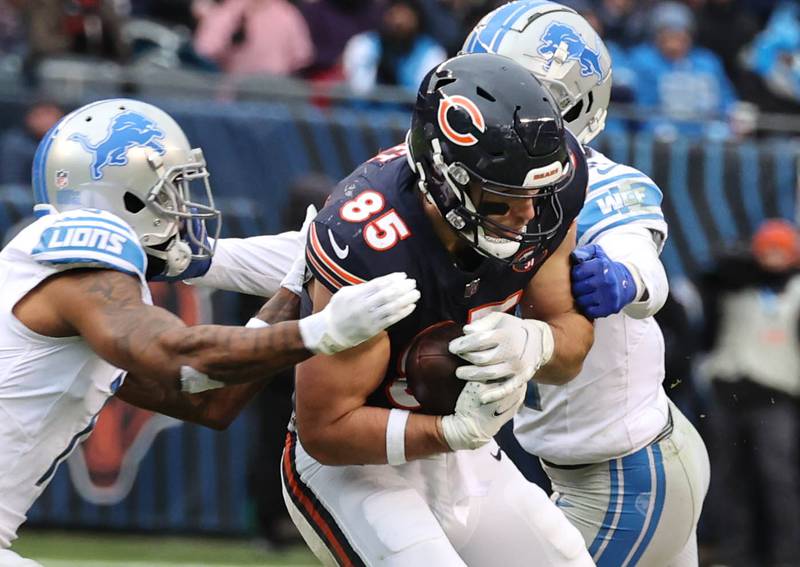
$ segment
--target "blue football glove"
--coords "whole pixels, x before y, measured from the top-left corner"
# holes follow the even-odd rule
[[[572,266],[571,271],[572,293],[579,308],[583,314],[592,319],[608,316],[617,313],[636,298],[636,285],[631,273],[622,263],[611,260],[600,245],[591,244],[574,249],[571,255]]]
[[[192,278],[200,277],[206,274],[210,268],[212,259],[207,257],[202,259],[192,259],[187,268],[179,274],[172,276],[168,276],[164,274],[159,274],[149,279],[152,281],[157,281],[174,282]],[[193,234],[208,247],[209,245],[207,234],[203,225],[200,219],[194,218],[190,221],[192,224]],[[200,247],[192,241],[192,239],[186,236],[186,230],[184,227],[180,232],[180,237],[188,244],[192,254],[198,254],[200,251]]]

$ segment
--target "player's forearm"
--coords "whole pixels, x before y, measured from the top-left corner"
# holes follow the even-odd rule
[[[553,355],[549,361],[536,372],[534,379],[543,383],[560,385],[568,382],[578,375],[582,367],[583,362],[592,346],[594,337],[593,324],[577,312],[569,312],[547,321],[553,333],[554,343]]]
[[[240,412],[243,407],[258,393],[266,382],[263,380],[211,390],[197,394],[190,394],[180,391],[177,380],[171,379],[163,380],[151,374],[146,376],[129,375],[117,395],[128,403],[180,419],[216,429],[225,429]],[[264,305],[257,315],[260,319],[273,323],[297,319],[299,310],[299,297],[286,290],[280,290],[273,298]]]
[[[291,321],[299,319],[300,303],[300,297],[287,289],[281,288],[271,299],[264,304],[255,317],[270,324],[274,324],[286,321]]]
[[[220,430],[226,429],[248,401],[252,399],[263,387],[266,382],[262,381],[230,386],[197,394],[189,394],[180,391],[174,381],[165,381],[153,376],[146,377],[135,375],[129,375],[115,395],[124,401],[138,407],[215,429]]]
[[[615,228],[604,233],[598,238],[596,243],[601,246],[611,260],[623,263],[630,272],[636,282],[637,292],[635,299],[622,310],[630,317],[640,319],[652,316],[665,304],[669,289],[669,286],[665,270],[659,258],[659,247],[654,239],[659,237],[646,228],[637,226]]]
[[[307,414],[301,406],[297,408],[298,434],[305,450],[322,464],[334,466],[361,464],[387,464],[386,437],[387,424],[390,410],[382,408],[363,406],[345,415],[331,423],[324,423]],[[412,413],[407,420],[405,428],[405,459],[412,460],[450,451],[441,430],[440,417]]]
[[[181,366],[187,366],[215,380],[227,383],[237,383],[260,379],[307,358],[312,354],[306,349],[297,321],[286,321],[261,329],[208,325],[174,329],[161,335],[157,343],[159,354],[152,357],[151,363],[159,358],[168,365],[171,374],[180,375]]]
[[[259,329],[229,326],[205,325],[189,327],[173,325],[153,336],[152,346],[141,350],[130,370],[142,375],[150,375],[173,379],[176,384],[181,375],[181,367],[188,366],[214,380],[226,383],[239,383],[263,379],[278,371],[308,358],[311,354],[306,348],[296,320],[299,315],[299,297],[286,290],[281,290],[265,304],[256,317],[274,325]],[[155,319],[155,313],[151,311],[150,315]]]
[[[162,380],[179,380],[184,365],[221,382],[235,383],[264,378],[269,374],[303,360],[311,355],[305,346],[297,321],[285,321],[263,329],[207,325],[188,327],[175,315],[163,309],[142,303],[140,283],[128,275],[108,270],[93,270],[55,279],[48,300],[58,305],[54,309],[96,352],[110,363],[135,375],[152,376]],[[282,294],[268,307],[266,317],[285,317],[292,313],[297,301]]]

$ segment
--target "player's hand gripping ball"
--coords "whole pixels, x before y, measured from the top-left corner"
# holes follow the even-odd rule
[[[462,334],[462,327],[453,322],[448,321],[429,328],[417,335],[410,345],[405,362],[406,375],[409,388],[414,396],[421,405],[419,412],[434,415],[447,415],[453,413],[458,397],[467,381],[457,379],[455,372],[458,367],[469,363],[463,359],[450,353],[448,349],[449,342]]]

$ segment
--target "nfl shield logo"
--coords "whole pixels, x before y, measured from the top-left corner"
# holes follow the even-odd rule
[[[55,173],[55,184],[58,189],[63,189],[68,185],[69,181],[69,175],[68,171],[64,170],[57,170]]]
[[[478,278],[473,280],[466,284],[464,292],[464,298],[467,299],[471,297],[476,294],[479,288],[480,282],[480,278]]]

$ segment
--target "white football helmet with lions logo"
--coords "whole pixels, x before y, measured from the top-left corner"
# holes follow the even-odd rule
[[[127,222],[136,233],[148,256],[162,261],[164,265],[159,275],[174,276],[184,271],[192,260],[203,260],[213,255],[213,246],[205,236],[210,234],[215,242],[220,230],[220,213],[215,207],[209,183],[209,176],[202,150],[191,147],[183,131],[169,115],[153,105],[129,99],[110,99],[87,105],[66,116],[49,131],[39,145],[33,164],[33,182],[37,213],[60,212],[76,209],[99,209],[110,212]],[[199,199],[191,194],[195,185],[199,190]]]
[[[572,9],[558,3],[541,0],[520,0],[503,5],[485,16],[469,34],[462,49],[466,53],[490,52],[506,56],[525,66],[545,84],[555,99],[569,129],[582,144],[587,144],[604,129],[611,92],[611,58],[602,40],[585,19]]]

